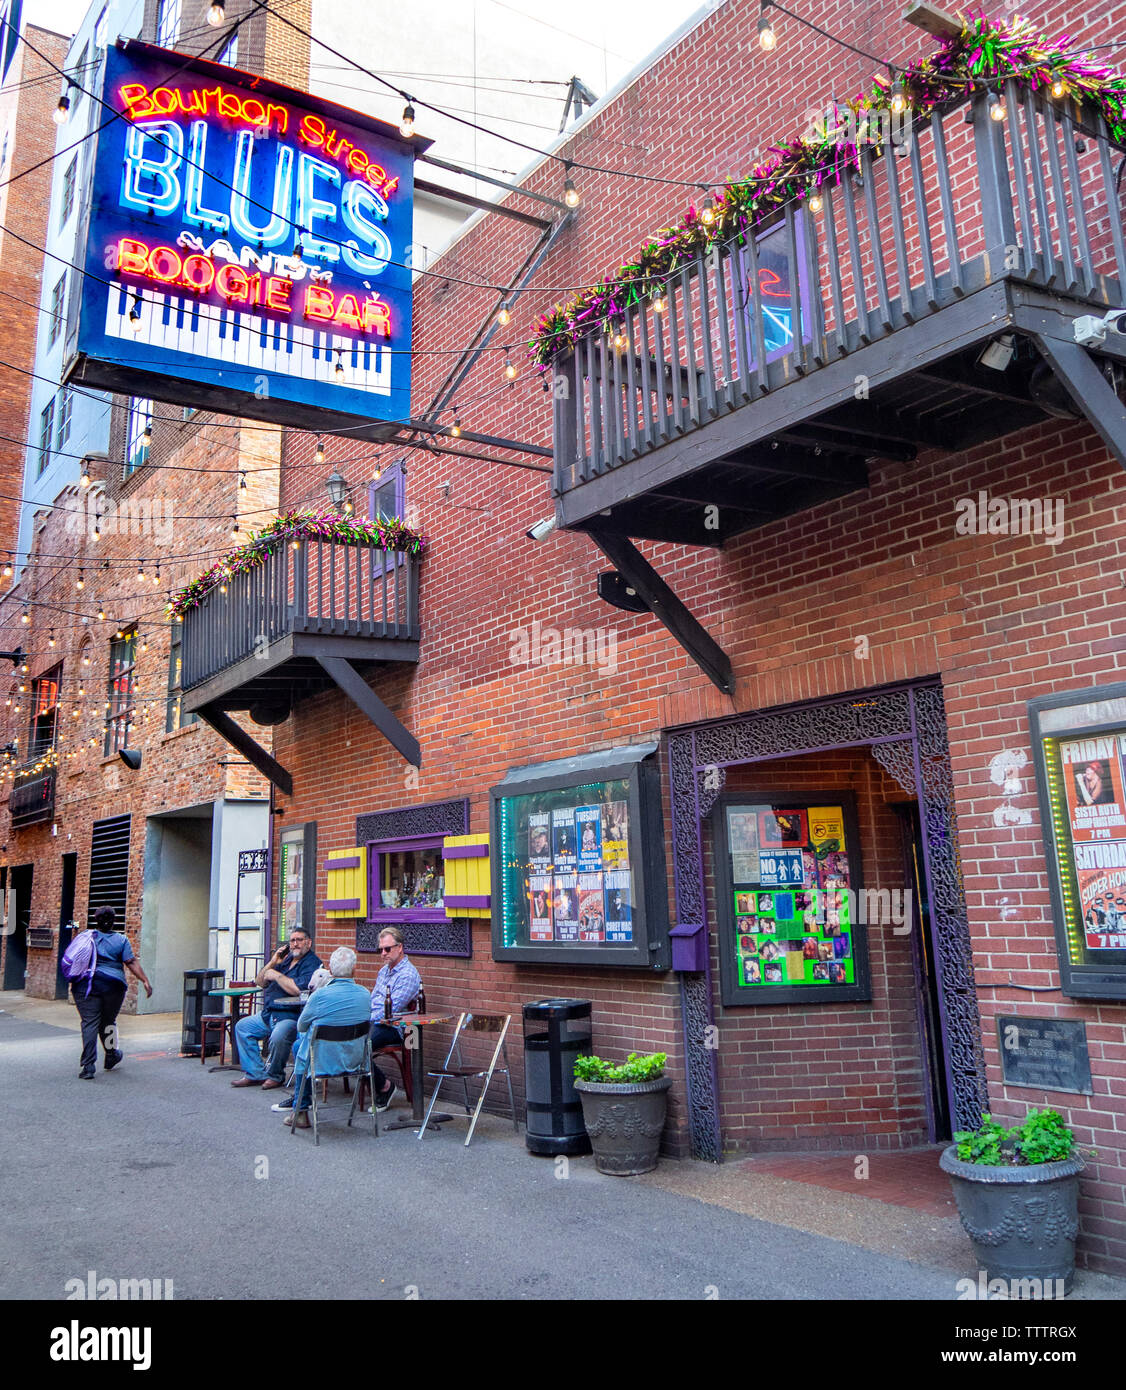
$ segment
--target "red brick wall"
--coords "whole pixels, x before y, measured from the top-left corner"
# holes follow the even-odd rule
[[[1083,1252],[1090,1264],[1126,1269],[1126,1099],[1126,1022],[1121,1004],[1076,1004],[1060,996],[1041,829],[1030,775],[1015,803],[1031,815],[1028,826],[996,828],[989,760],[1004,749],[1030,750],[1025,703],[1033,695],[1119,678],[1123,662],[1122,471],[1085,424],[1056,422],[962,454],[873,465],[871,489],[751,533],[718,553],[643,543],[642,548],[730,655],[739,685],[731,701],[719,695],[654,620],[609,609],[594,597],[594,575],[607,564],[580,535],[557,535],[537,546],[523,532],[553,509],[547,481],[521,470],[409,452],[408,496],[430,541],[422,575],[423,637],[420,667],[377,675],[373,686],[423,744],[418,785],[408,784],[402,762],[339,696],[307,702],[277,734],[279,756],[296,778],[290,820],[317,820],[320,852],[353,844],[356,813],[469,795],[475,832],[487,829],[487,789],[508,767],[651,737],[673,725],[934,674],[941,675],[949,717],[958,824],[993,1109],[1007,1118],[1049,1103],[1100,1151],[1085,1181]],[[780,51],[766,60],[754,43],[758,4],[724,4],[577,136],[567,152],[587,163],[658,176],[693,177],[745,171],[776,139],[798,133],[806,110],[867,83],[873,66],[780,18]],[[724,1139],[729,1146],[908,1141],[921,1136],[918,1036],[907,1004],[908,968],[901,942],[873,942],[888,985],[859,1026],[862,1008],[723,1010],[719,1017]],[[495,965],[479,928],[473,962],[422,962],[435,1004],[514,1005],[547,989],[593,997],[599,1049],[667,1048],[675,1075],[671,1143],[685,1147],[680,1006],[674,978]],[[520,300],[508,341],[526,342],[535,318],[566,292],[615,266],[686,204],[687,190],[582,171],[580,214]],[[464,236],[415,289],[415,415],[419,415],[494,296],[463,281],[500,285],[529,249],[531,232],[493,217]],[[997,1010],[1086,1020],[1096,1094],[1089,1098],[1002,1086],[992,1020]],[[457,392],[462,424],[535,443],[550,442],[550,401],[529,369],[505,387],[499,356],[486,356]],[[954,504],[984,486],[994,495],[1063,499],[1067,530],[1058,548],[1032,536],[957,537]],[[533,621],[616,631],[619,669],[512,667],[509,632]],[[820,3],[807,14],[861,47],[893,60],[929,50],[927,37],[867,4]],[[851,777],[868,809],[863,833],[882,871],[896,872],[885,782],[859,757],[849,765],[825,759],[812,780]],[[1032,17],[1095,44],[1122,30],[1123,6],[1102,2],[1078,16],[1056,3]],[[873,1070],[873,1095],[835,1071],[823,1095],[816,1084],[842,1035]],[[777,1084],[763,1087],[762,1058],[808,1038],[817,1044],[806,1068],[774,1065]],[[329,450],[352,481],[368,477],[373,467],[343,440]],[[563,176],[556,165],[532,174],[528,185],[559,193]],[[353,939],[349,924],[321,925],[323,946]],[[307,466],[313,441],[291,438],[286,458]],[[783,785],[809,773],[793,763],[770,770]]]
[[[5,345],[0,368],[0,536],[0,551],[14,551],[17,542],[20,487],[24,465],[23,439],[38,438],[38,421],[31,425],[28,418],[38,325],[43,259],[41,248],[45,245],[52,173],[51,163],[8,182],[53,155],[57,128],[51,118],[58,100],[60,82],[51,66],[21,42],[0,92],[0,132],[7,132],[7,157],[0,174],[0,226],[0,263],[3,267],[3,291],[0,295],[0,340]],[[28,25],[27,37],[47,58],[62,66],[69,42],[57,34]],[[0,578],[0,594],[11,581]]]

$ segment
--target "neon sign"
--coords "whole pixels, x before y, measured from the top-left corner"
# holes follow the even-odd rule
[[[395,128],[257,77],[129,40],[106,53],[103,96],[123,117],[99,130],[84,254],[83,294],[67,328],[68,380],[246,415],[362,434],[355,419],[367,421],[369,437],[387,437],[384,423],[409,419],[413,157],[421,141],[405,142]]]

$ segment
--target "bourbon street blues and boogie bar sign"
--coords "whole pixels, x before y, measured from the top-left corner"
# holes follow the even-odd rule
[[[388,434],[385,422],[409,419],[413,158],[429,141],[402,138],[395,127],[246,73],[130,40],[107,52],[92,182],[87,201],[82,283],[71,296],[68,326],[68,381],[305,428],[354,429],[360,421],[371,422],[368,438]]]

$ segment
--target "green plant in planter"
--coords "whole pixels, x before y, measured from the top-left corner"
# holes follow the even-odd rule
[[[615,1065],[596,1056],[580,1056],[575,1059],[574,1074],[576,1079],[589,1082],[613,1084],[636,1084],[656,1080],[663,1075],[667,1056],[664,1052],[643,1055],[631,1052],[625,1062]]]
[[[1078,1150],[1073,1132],[1064,1125],[1062,1118],[1057,1112],[1032,1110],[1021,1125],[1006,1128],[987,1113],[982,1115],[982,1125],[975,1131],[959,1131],[954,1136],[959,1161],[975,1164],[1021,1166],[1062,1161],[1073,1156]]]

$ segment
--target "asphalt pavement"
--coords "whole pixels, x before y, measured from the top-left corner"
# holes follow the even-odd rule
[[[458,1119],[420,1142],[410,1129],[372,1137],[370,1117],[346,1128],[347,1101],[334,1082],[320,1146],[305,1131],[293,1136],[269,1105],[284,1093],[233,1089],[231,1072],[214,1072],[178,1055],[179,1021],[167,1015],[122,1019],[123,1065],[80,1082],[76,1010],[0,994],[0,1299],[62,1299],[70,1279],[171,1279],[175,1300],[320,1298],[419,1299],[605,1299],[952,1300],[964,1268],[926,1248],[919,1261],[784,1224],[785,1191],[802,1185],[776,1180],[771,1208],[782,1220],[757,1220],[693,1183],[693,1196],[682,1191],[684,1172],[705,1167],[663,1161],[657,1175],[639,1180],[600,1176],[589,1158],[561,1162],[530,1156],[508,1120],[486,1115],[468,1149]],[[1122,1298],[1126,1282],[1080,1274],[1085,1296]]]

